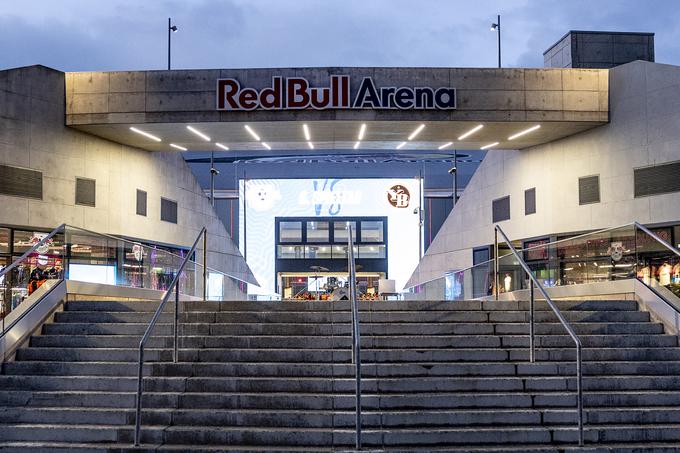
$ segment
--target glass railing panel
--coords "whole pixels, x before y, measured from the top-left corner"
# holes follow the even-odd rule
[[[522,250],[522,257],[544,287],[548,287],[603,282],[633,278],[635,273],[635,248],[636,238],[633,225],[605,230],[568,239],[544,244]],[[504,275],[501,275],[501,292],[504,288]],[[526,289],[525,283],[521,289]]]
[[[40,292],[40,288],[47,282],[53,280],[59,280],[63,277],[65,264],[63,251],[64,237],[60,230],[51,236],[47,233],[31,233],[24,237],[19,235],[14,239],[18,245],[17,250],[27,256],[15,257],[11,263],[7,263],[0,268],[0,272],[8,268],[0,277],[0,327],[3,333],[13,318],[11,313],[25,303],[33,300]]]
[[[680,297],[680,252],[671,246],[667,246],[639,228],[636,235],[637,269],[635,277],[658,293],[662,297],[676,305]]]
[[[466,269],[458,271],[454,270],[448,272],[443,276],[409,288],[403,294],[404,299],[409,300],[444,300],[448,301],[467,300],[493,295],[493,261],[487,261]]]

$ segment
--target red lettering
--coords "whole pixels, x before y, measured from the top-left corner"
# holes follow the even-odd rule
[[[243,109],[248,110],[254,110],[259,106],[257,101],[258,97],[258,92],[254,89],[250,88],[246,88],[241,91],[239,95],[239,100],[241,105]]]
[[[260,93],[259,98],[259,102],[262,108],[267,109],[283,109],[283,81],[281,77],[273,77],[273,88],[264,88]]]
[[[339,108],[350,108],[350,101],[349,97],[350,89],[350,83],[349,76],[342,76],[342,94],[341,98],[342,102]]]
[[[218,109],[227,110],[238,110],[240,106],[235,98],[236,94],[239,92],[240,86],[239,82],[233,79],[222,79],[218,81]]]
[[[310,102],[310,96],[308,92],[309,84],[304,78],[289,78],[286,80],[287,84],[286,92],[287,98],[287,107],[291,109],[303,109],[308,107]]]
[[[311,102],[312,106],[316,109],[324,109],[329,107],[330,99],[330,88],[311,88]]]
[[[339,77],[337,76],[332,76],[331,78],[332,96],[332,107],[337,108],[339,104],[339,92],[340,86]]]

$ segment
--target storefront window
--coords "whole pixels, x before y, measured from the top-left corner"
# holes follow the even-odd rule
[[[361,242],[383,242],[383,221],[361,221]]]
[[[20,255],[24,253],[40,242],[48,233],[14,230],[13,251],[13,255]],[[41,246],[37,251],[37,254],[51,256],[61,256],[63,252],[63,234],[57,234]]]
[[[334,221],[334,242],[339,243],[341,242],[346,243],[348,240],[348,229],[351,224],[353,236],[354,241],[357,242],[356,233],[356,222],[352,221],[350,222],[342,221]]]
[[[331,245],[327,245],[325,246],[305,246],[305,259],[332,259]]]
[[[0,254],[9,254],[10,250],[9,245],[10,230],[5,228],[0,228]]]
[[[304,259],[304,247],[300,245],[292,246],[287,246],[279,245],[277,248],[277,257],[280,259]]]
[[[360,245],[359,248],[359,254],[358,258],[363,259],[375,259],[386,258],[386,245]]]
[[[280,242],[302,242],[302,221],[283,221],[279,223],[279,238]]]
[[[306,223],[307,237],[307,242],[329,242],[329,222],[321,221],[309,221]]]

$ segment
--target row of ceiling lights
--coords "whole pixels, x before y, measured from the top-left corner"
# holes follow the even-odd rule
[[[157,142],[161,142],[162,139],[154,135],[134,127],[130,127],[129,129],[134,132],[146,137]],[[207,142],[211,142],[211,138],[197,129],[187,124],[187,129]],[[170,146],[181,151],[187,151],[187,148],[180,145],[173,143],[169,143]],[[216,146],[224,150],[228,151],[229,147],[218,142],[214,142]]]
[[[398,150],[404,147],[408,142],[413,140],[425,127],[425,124],[421,124],[408,136],[407,140],[400,143],[395,147]],[[271,146],[261,140],[261,137],[248,125],[243,125],[246,130],[256,141],[260,142],[267,150],[271,150]],[[540,125],[535,125],[527,129],[521,131],[508,137],[509,142],[513,140],[536,130],[540,128]],[[311,139],[311,135],[310,130],[307,124],[302,125],[305,139],[310,149],[314,149],[314,145]],[[159,137],[131,126],[130,130],[158,142],[162,141]],[[366,125],[364,122],[360,127],[358,135],[358,139],[353,148],[358,149],[365,135],[366,129]],[[482,129],[484,125],[480,124],[458,137],[458,141],[461,141]],[[211,138],[194,127],[187,125],[187,129],[204,140],[210,142]],[[500,142],[493,142],[480,147],[480,149],[485,150],[497,146]],[[170,146],[181,151],[187,151],[187,148],[170,142]],[[438,147],[439,151],[453,145],[453,142],[448,142]],[[215,145],[224,150],[229,150],[228,146],[216,142]]]

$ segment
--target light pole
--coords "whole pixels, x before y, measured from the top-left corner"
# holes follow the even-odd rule
[[[214,165],[214,152],[211,152],[210,167],[210,200],[213,207],[215,206],[215,199],[214,195],[215,185],[215,176],[219,174],[219,170],[216,169]]]
[[[454,208],[457,202],[457,191],[458,187],[457,180],[457,152],[458,151],[454,150],[454,166],[450,169],[447,172],[453,176],[453,191],[452,195],[453,201],[452,209]]]
[[[170,70],[171,68],[171,37],[172,33],[174,33],[178,31],[178,27],[174,25],[172,25],[171,20],[171,18],[168,18],[168,62],[167,69]]]
[[[497,33],[497,38],[498,46],[497,44],[498,56],[498,68],[501,68],[501,18],[500,14],[498,15],[497,16],[497,22],[491,24],[491,31],[496,31]]]

